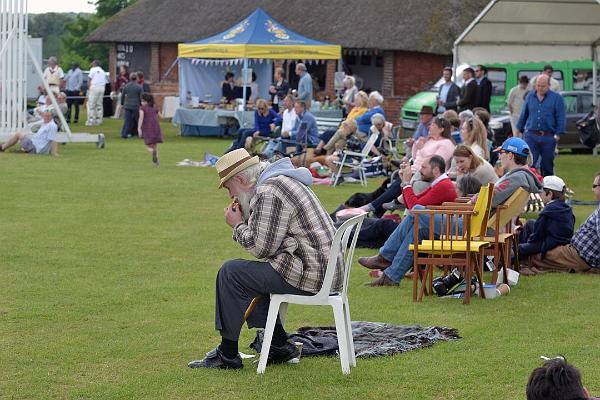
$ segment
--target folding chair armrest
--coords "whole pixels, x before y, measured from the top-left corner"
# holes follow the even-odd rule
[[[458,202],[444,202],[443,201],[442,206],[450,206],[467,207],[474,207],[474,204],[470,203]]]
[[[344,151],[344,154],[351,156],[358,156],[363,157],[364,155],[365,154],[349,151]]]

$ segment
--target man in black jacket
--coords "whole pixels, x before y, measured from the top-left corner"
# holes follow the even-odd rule
[[[477,88],[477,106],[485,109],[490,113],[490,105],[492,90],[492,84],[487,77],[487,68],[482,65],[477,65],[474,72],[478,87]]]
[[[463,72],[464,85],[461,89],[460,99],[457,104],[459,112],[466,110],[470,110],[476,107],[477,95],[477,83],[474,78],[474,70],[468,66]]]
[[[457,111],[457,103],[460,96],[460,89],[452,80],[452,68],[446,66],[443,71],[443,75],[444,83],[440,87],[438,92],[437,103],[437,114],[442,113],[448,110],[452,110]]]

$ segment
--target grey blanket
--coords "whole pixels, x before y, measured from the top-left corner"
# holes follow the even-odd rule
[[[422,327],[418,325],[411,325],[405,326],[382,323],[357,321],[352,323],[353,337],[356,357],[366,357],[385,356],[431,346],[436,342],[442,340],[455,340],[460,339],[457,329],[445,327]],[[299,329],[297,333],[290,334],[289,338],[294,341],[303,343],[302,356],[335,355],[338,350],[337,337],[335,327],[304,327]],[[263,331],[259,330],[254,341],[249,346],[260,353],[263,339]]]

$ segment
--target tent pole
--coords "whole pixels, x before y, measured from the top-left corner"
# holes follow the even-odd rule
[[[453,47],[453,65],[452,67],[453,71],[453,75],[455,82],[457,78],[457,76],[456,78],[458,63],[458,48],[456,42]]]
[[[597,104],[597,62],[598,64],[597,55],[597,48],[595,42],[592,46],[592,82],[593,80],[592,89],[593,95],[592,99],[592,103],[595,107]]]
[[[245,124],[245,118],[246,96],[246,89],[245,74],[248,68],[248,57],[244,58],[242,77],[243,91],[242,95],[243,99],[242,100],[242,105],[241,128],[244,128]]]

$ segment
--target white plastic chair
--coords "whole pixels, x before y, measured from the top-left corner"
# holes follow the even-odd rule
[[[360,153],[356,152],[346,151],[342,152],[342,157],[340,161],[335,161],[334,164],[338,165],[339,168],[332,186],[336,186],[341,175],[344,167],[349,167],[358,170],[361,185],[365,186],[367,185],[367,181],[365,173],[365,169],[362,163],[368,156],[371,149],[379,137],[379,133],[372,133]]]
[[[283,325],[287,314],[287,304],[320,305],[330,305],[333,309],[339,349],[339,355],[343,374],[350,374],[350,367],[355,367],[356,363],[348,299],[347,295],[349,275],[356,243],[361,226],[367,213],[352,218],[343,223],[337,231],[333,239],[322,287],[317,294],[310,296],[283,294],[271,294],[271,298],[260,356],[257,373],[261,374],[265,372],[269,351],[278,314]],[[343,256],[343,285],[340,293],[330,294],[340,249]],[[354,227],[356,227],[350,247],[347,246],[351,232]]]

